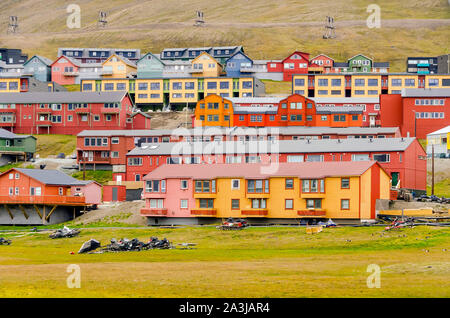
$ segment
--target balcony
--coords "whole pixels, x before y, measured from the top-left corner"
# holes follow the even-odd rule
[[[86,205],[85,201],[85,197],[81,196],[56,196],[58,195],[53,196],[49,195],[50,196],[44,196],[16,195],[11,196],[0,196],[0,204],[34,204],[57,205]]]
[[[205,71],[202,69],[191,69],[187,71],[190,73],[202,73]]]
[[[101,113],[106,114],[118,114],[120,113],[120,109],[118,108],[108,108],[102,107],[101,109]]]
[[[51,126],[52,124],[53,123],[49,120],[38,120],[40,121],[36,121],[36,125],[39,126]]]
[[[144,208],[140,210],[140,214],[143,216],[167,216],[168,210],[165,208],[159,208],[161,209],[153,208]]]
[[[77,71],[73,71],[69,72],[63,72],[63,76],[72,77],[74,77],[79,76],[79,72]]]
[[[217,215],[217,210],[215,209],[210,209],[204,208],[206,209],[199,208],[201,209],[193,209],[190,211],[191,215],[198,216],[208,217],[212,217]]]
[[[268,210],[266,209],[252,209],[250,210],[241,210],[241,214],[242,216],[259,217],[264,217],[268,215]]]
[[[297,212],[298,216],[303,217],[325,217],[326,215],[326,211],[324,210],[316,210],[313,209],[309,210],[298,210]]]
[[[74,110],[76,111],[75,112],[78,114],[89,114],[90,112],[89,108],[78,108]]]
[[[50,114],[52,113],[52,109],[50,108],[37,108],[36,111],[36,113],[41,114]]]
[[[101,75],[113,75],[113,70],[111,70],[103,69],[101,73],[103,74]]]
[[[259,69],[255,67],[241,67],[240,70],[241,73],[251,73],[258,72]]]
[[[15,126],[15,122],[0,122],[0,127],[10,127]]]
[[[14,108],[15,109],[7,108],[0,108],[0,113],[16,113],[16,109]]]

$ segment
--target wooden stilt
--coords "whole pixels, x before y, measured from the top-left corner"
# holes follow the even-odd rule
[[[54,205],[50,212],[49,213],[46,217],[47,222],[48,220],[53,212],[54,212],[57,206],[58,205]]]
[[[22,205],[19,205],[19,207],[22,211],[26,219],[30,218],[29,217],[29,216],[26,212]]]
[[[5,203],[4,205],[5,209],[8,213],[9,214],[11,219],[15,218],[14,217],[9,208]]]
[[[42,220],[42,215],[39,209],[36,205],[33,205],[36,211]]]

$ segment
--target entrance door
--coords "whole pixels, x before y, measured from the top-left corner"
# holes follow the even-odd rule
[[[94,157],[94,152],[93,151],[89,151],[88,154],[88,161],[92,162]]]
[[[112,188],[112,201],[117,201],[118,199],[118,189],[116,188]]]
[[[370,127],[374,127],[375,125],[375,116],[369,116],[369,123]]]
[[[393,187],[397,186],[397,185],[399,181],[399,172],[391,172],[392,181],[392,185]]]

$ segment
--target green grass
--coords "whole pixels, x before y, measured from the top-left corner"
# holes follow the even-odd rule
[[[436,196],[443,197],[450,197],[450,179],[445,179],[443,180],[435,183],[434,193]],[[427,187],[427,194],[430,195],[431,195],[431,184],[428,184]]]
[[[36,153],[39,154],[40,158],[44,158],[50,155],[57,155],[62,152],[67,156],[71,154],[75,151],[76,147],[76,135],[34,135],[37,139],[37,146]]]
[[[292,91],[292,86],[291,82],[284,82],[269,80],[262,80],[262,81],[265,85],[266,94],[272,94],[281,95],[285,94],[286,95],[290,95]]]
[[[24,163],[22,162],[17,162],[19,163],[15,163],[4,165],[5,166],[0,166],[0,173],[2,173],[8,170],[14,168],[19,167]]]
[[[71,85],[63,85],[63,87],[64,87],[69,91],[80,91],[80,85],[78,84],[75,84]]]
[[[86,180],[92,180],[96,181],[101,184],[106,184],[107,182],[112,180],[112,171],[101,171],[103,170],[92,171],[88,170],[90,171],[86,171]],[[78,171],[71,175],[75,178],[81,180],[83,179],[83,171]]]
[[[450,252],[442,249],[449,246],[450,232],[449,228],[421,227],[384,232],[382,227],[340,228],[331,228],[314,235],[306,235],[304,227],[254,227],[239,231],[220,231],[212,227],[152,228],[120,229],[83,229],[79,237],[68,239],[50,240],[47,233],[16,232],[0,234],[13,240],[12,246],[0,246],[0,297],[246,297],[450,297],[450,288],[447,283],[450,260]],[[146,241],[151,236],[166,237],[175,244],[185,242],[197,243],[197,250],[168,250],[78,255],[70,255],[71,250],[76,252],[84,241],[96,237],[104,246],[113,238],[138,238]],[[66,269],[68,264],[78,264],[81,269],[81,289],[67,289],[66,284],[67,274]],[[366,283],[368,275],[366,271],[368,264],[378,264],[381,268],[381,289],[368,289]]]

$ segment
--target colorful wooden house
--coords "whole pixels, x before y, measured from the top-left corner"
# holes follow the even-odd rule
[[[160,59],[151,53],[147,53],[140,59],[136,62],[137,68],[137,78],[160,78],[163,76],[164,64]]]
[[[116,54],[112,54],[111,56],[102,63],[102,78],[123,78],[136,77],[137,71],[137,67],[135,63],[127,59]]]
[[[180,165],[164,165],[145,175],[145,190],[144,195],[146,206],[141,211],[141,215],[147,217],[148,225],[175,224],[210,224],[229,217],[244,218],[251,224],[262,224],[267,223],[290,224],[306,223],[330,218],[339,223],[358,223],[362,221],[374,220],[377,214],[376,203],[378,199],[389,199],[390,176],[376,161],[364,162],[339,162],[279,163],[273,166],[260,164],[223,164],[193,165],[188,169]]]
[[[213,57],[207,53],[204,52],[192,60],[190,73],[191,73],[193,77],[218,77],[223,74],[223,68],[221,64]]]
[[[12,161],[22,160],[26,161],[33,157],[33,156],[36,151],[36,137],[28,135],[17,135],[0,127],[0,158],[4,157],[8,157],[12,159]],[[0,113],[2,110],[0,108]]]
[[[95,182],[88,182],[75,179],[58,170],[46,170],[34,169],[14,168],[0,174],[0,224],[31,225],[53,224],[67,221],[79,215],[81,210],[89,206],[101,203],[101,185]]]
[[[34,56],[24,63],[24,70],[23,74],[28,76],[32,76],[36,79],[42,82],[47,82],[51,81],[51,66],[53,62],[49,59],[38,55],[34,55]]]
[[[239,51],[230,57],[226,62],[226,68],[225,68],[227,76],[234,77],[239,77],[247,74],[252,73],[256,70],[252,69],[253,65],[253,60],[248,57],[247,55],[242,52]]]

